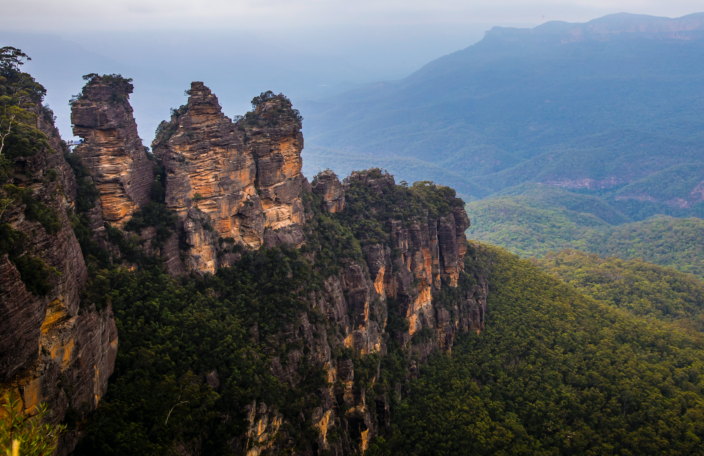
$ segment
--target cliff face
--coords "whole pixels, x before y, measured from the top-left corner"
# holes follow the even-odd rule
[[[128,98],[133,89],[131,82],[115,75],[106,75],[101,77],[96,75],[89,80],[78,99],[72,103],[71,120],[73,124],[74,135],[83,138],[84,142],[73,151],[80,156],[92,175],[93,180],[100,193],[100,198],[102,217],[105,221],[121,226],[130,219],[133,214],[150,199],[150,188],[153,181],[152,162],[148,160],[142,142],[137,133],[137,127]]]
[[[386,219],[390,233],[388,244],[369,244],[363,247],[370,275],[377,293],[392,299],[398,304],[400,315],[408,321],[408,332],[402,336],[401,344],[406,345],[416,333],[425,328],[433,330],[432,340],[442,348],[451,349],[455,336],[459,331],[474,330],[483,330],[487,290],[485,280],[480,277],[477,285],[465,290],[465,294],[448,306],[438,304],[436,297],[444,285],[457,289],[460,274],[464,269],[464,259],[467,248],[467,240],[464,232],[471,224],[462,205],[453,205],[441,216],[434,218],[424,215],[417,216],[409,221]],[[368,172],[354,172],[345,182],[346,187],[363,185],[382,195],[395,186],[394,178],[388,174],[372,178]],[[395,252],[395,260],[391,256],[391,251]]]
[[[398,382],[395,391],[383,392],[369,386],[381,381],[382,369],[378,364],[370,374],[364,360],[370,355],[387,356],[391,338],[407,359],[408,378],[418,374],[417,364],[433,352],[451,349],[457,334],[466,331],[481,331],[484,327],[488,289],[486,279],[474,272],[464,272],[467,243],[464,232],[470,223],[461,201],[454,198],[454,192],[441,197],[439,216],[433,219],[426,210],[412,220],[397,219],[393,212],[395,206],[412,205],[390,175],[374,171],[353,173],[342,185],[332,172],[323,172],[313,180],[312,189],[318,209],[322,214],[335,214],[344,225],[351,224],[357,238],[363,241],[363,260],[347,260],[342,269],[325,280],[323,289],[308,298],[314,310],[327,317],[329,329],[311,324],[307,313],[299,317],[300,325],[291,325],[283,329],[285,345],[306,347],[290,350],[285,364],[276,356],[270,369],[281,381],[296,386],[301,378],[299,372],[305,365],[324,366],[331,386],[319,392],[320,405],[312,411],[312,422],[319,435],[317,442],[319,450],[337,454],[359,454],[367,449],[371,440],[382,433],[390,423],[390,394],[400,394],[402,387]],[[249,446],[245,447],[247,454],[260,454],[287,449],[286,420],[262,403],[249,409]],[[283,434],[274,445],[269,437],[277,431]],[[359,367],[366,378],[361,381],[355,377]],[[365,234],[374,230],[374,224],[386,233]],[[340,350],[348,350],[352,357],[339,357]],[[315,216],[308,226],[321,222]],[[387,327],[395,319],[394,328]],[[320,253],[314,253],[313,263]],[[309,241],[314,234],[307,232]]]
[[[86,417],[97,405],[107,388],[107,380],[113,369],[117,347],[117,332],[110,307],[100,312],[93,308],[80,309],[80,291],[84,287],[87,275],[82,253],[64,210],[72,205],[62,192],[62,183],[72,179],[72,174],[64,174],[53,182],[46,179],[49,164],[63,161],[61,155],[41,154],[23,162],[23,168],[33,174],[32,180],[23,180],[19,174],[15,174],[15,183],[33,191],[32,196],[58,215],[60,227],[56,233],[48,232],[39,222],[27,220],[26,205],[16,204],[3,214],[3,221],[27,236],[26,249],[22,255],[41,258],[48,268],[50,290],[44,297],[28,291],[18,270],[5,254],[0,260],[0,351],[0,391],[15,391],[21,400],[23,412],[32,416],[40,403],[47,403],[51,412],[49,419],[54,423],[62,422],[69,408],[75,410],[80,418]],[[63,435],[57,454],[66,454],[75,447],[79,434],[75,429]]]
[[[299,243],[301,238],[298,226],[304,219],[300,195],[302,182],[300,153],[303,147],[300,122],[296,117],[289,101],[280,95],[260,99],[254,111],[235,123],[224,115],[216,97],[201,82],[194,82],[190,88],[188,104],[175,111],[169,123],[163,122],[152,146],[155,155],[162,160],[166,171],[166,205],[178,215],[188,247],[186,262],[188,269],[211,273],[234,260],[232,256],[217,255],[222,250],[218,242],[219,237],[227,240],[229,244],[257,248],[265,243],[265,230],[286,230],[290,242]]]
[[[51,112],[41,107],[41,97],[37,99],[28,109],[37,116],[31,126],[45,136],[47,146],[37,153],[24,155],[19,151],[22,143],[13,143],[3,151],[14,157],[0,192],[0,196],[12,201],[0,215],[0,227],[3,231],[3,248],[7,249],[0,257],[0,392],[13,391],[21,400],[22,413],[34,415],[38,404],[45,402],[50,410],[49,421],[56,424],[63,421],[68,410],[74,409],[78,420],[83,419],[94,410],[107,388],[107,380],[113,369],[117,347],[117,332],[110,308],[99,311],[92,307],[80,308],[80,294],[87,280],[87,271],[82,252],[66,213],[74,209],[78,188],[72,171],[62,155],[67,151],[54,125]],[[73,429],[64,433],[56,454],[66,454],[74,448],[80,433]],[[10,80],[15,74],[4,75]]]

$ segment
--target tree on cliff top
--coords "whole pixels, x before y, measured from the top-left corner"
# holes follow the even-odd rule
[[[19,71],[19,67],[24,64],[24,60],[31,61],[30,57],[19,49],[8,46],[0,48],[0,70],[4,73],[10,71]]]

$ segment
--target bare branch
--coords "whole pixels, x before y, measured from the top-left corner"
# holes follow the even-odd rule
[[[5,139],[11,132],[12,125],[15,119],[15,115],[13,112],[10,116],[10,121],[9,119],[8,125],[7,132],[3,133],[0,133],[0,157],[2,154],[2,152],[4,148],[4,143]]]
[[[169,412],[165,421],[165,426],[168,422],[168,420],[172,412],[176,406],[189,402],[187,401],[181,401],[173,406]],[[180,399],[180,396],[179,397]]]

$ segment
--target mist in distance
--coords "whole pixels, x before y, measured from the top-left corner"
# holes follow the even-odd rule
[[[148,146],[158,123],[169,118],[169,108],[177,108],[186,102],[185,91],[193,80],[202,81],[217,95],[225,113],[230,117],[243,114],[251,108],[249,100],[265,90],[284,93],[295,102],[347,90],[361,84],[403,78],[433,59],[473,44],[482,38],[487,25],[449,25],[363,27],[259,32],[188,31],[184,32],[98,32],[82,33],[75,29],[66,33],[0,32],[0,45],[19,47],[33,59],[22,68],[47,88],[46,102],[54,110],[62,137],[71,138],[69,98],[80,91],[85,82],[80,76],[90,73],[119,73],[134,80],[135,88],[131,98],[142,139]]]
[[[264,2],[205,0],[197,2],[151,0],[109,2],[26,0],[22,2],[2,0],[4,13],[0,21],[0,46],[17,46],[33,59],[24,66],[49,91],[45,101],[54,110],[62,137],[71,138],[69,99],[80,91],[84,83],[80,76],[90,73],[118,73],[135,81],[131,101],[142,139],[149,146],[158,123],[169,118],[169,109],[184,105],[191,81],[203,81],[218,96],[226,116],[242,115],[251,108],[248,101],[265,90],[285,93],[294,103],[321,98],[366,84],[402,79],[434,59],[477,43],[492,26],[532,27],[548,20],[583,22],[606,14],[623,11],[674,17],[704,9],[704,1],[671,2],[666,5],[652,1],[585,2],[577,1],[536,3],[519,0],[469,3],[455,0],[398,2],[394,0],[349,2],[302,0],[297,1],[269,0]]]

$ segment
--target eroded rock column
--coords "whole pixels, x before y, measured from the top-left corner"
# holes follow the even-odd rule
[[[152,146],[155,154],[162,159],[166,170],[166,205],[178,214],[188,248],[186,263],[189,269],[204,272],[215,272],[219,266],[231,264],[237,257],[227,253],[235,245],[256,249],[265,244],[291,243],[297,245],[304,241],[298,225],[303,221],[303,208],[300,196],[302,181],[300,153],[303,147],[300,119],[287,98],[268,94],[255,98],[255,109],[235,123],[223,114],[217,98],[202,82],[193,82],[187,104],[174,111],[169,122],[162,122]]]
[[[71,117],[74,135],[83,138],[84,142],[73,151],[81,156],[84,164],[90,170],[94,182],[100,193],[102,216],[105,221],[120,226],[127,222],[138,209],[149,201],[151,184],[154,178],[152,162],[148,159],[142,142],[138,135],[137,127],[129,101],[129,95],[134,90],[130,80],[117,75],[93,75],[84,88],[80,96],[72,104],[72,113]]]

